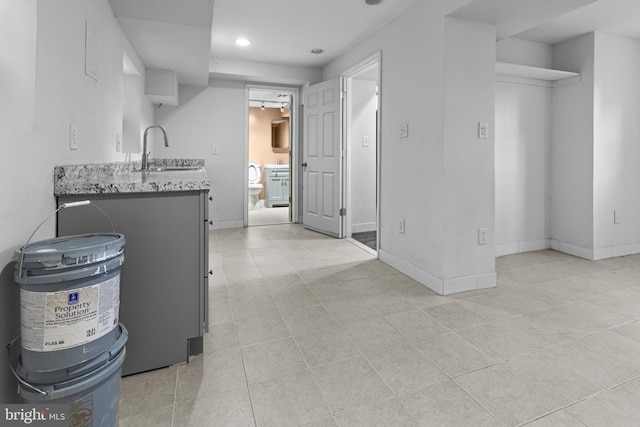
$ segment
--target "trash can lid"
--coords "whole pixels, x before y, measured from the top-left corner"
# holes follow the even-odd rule
[[[104,261],[122,254],[125,242],[124,235],[116,233],[96,233],[61,237],[37,242],[31,243],[17,250],[14,255],[14,260],[17,261],[16,270],[51,270],[69,268],[74,268],[80,266]]]

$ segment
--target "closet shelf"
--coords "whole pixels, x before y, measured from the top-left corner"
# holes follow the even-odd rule
[[[549,82],[544,85],[552,86],[574,83],[580,81],[580,73],[549,69],[510,63],[496,62],[495,69],[497,79],[503,81],[511,81],[513,78],[518,79],[523,79],[526,81],[534,81]]]

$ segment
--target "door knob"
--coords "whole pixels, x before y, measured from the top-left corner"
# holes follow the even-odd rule
[[[302,162],[302,167],[306,168],[308,165],[307,161],[306,163],[305,161],[303,164]]]

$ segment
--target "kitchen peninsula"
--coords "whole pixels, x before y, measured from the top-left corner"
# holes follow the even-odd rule
[[[203,337],[208,328],[208,208],[210,183],[204,167],[204,160],[156,160],[150,171],[140,171],[140,162],[116,163],[89,165],[57,166],[54,172],[54,190],[58,206],[64,203],[90,200],[105,212],[113,224],[114,231],[125,235],[125,260],[121,274],[120,320],[128,329],[127,355],[123,367],[123,376],[187,362],[189,356],[203,351]],[[57,236],[112,231],[110,222],[91,205],[59,210],[57,218]]]

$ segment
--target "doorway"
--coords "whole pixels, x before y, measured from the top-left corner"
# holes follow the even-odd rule
[[[378,182],[379,160],[378,148],[379,118],[379,88],[380,66],[379,57],[375,56],[346,73],[344,77],[346,95],[344,136],[346,143],[346,214],[345,235],[372,251],[377,252],[379,246],[378,229],[378,211],[379,187]]]
[[[297,140],[295,128],[297,89],[282,87],[247,86],[246,175],[246,195],[245,226],[254,226],[292,223],[295,216],[295,188],[294,170],[292,158]]]

